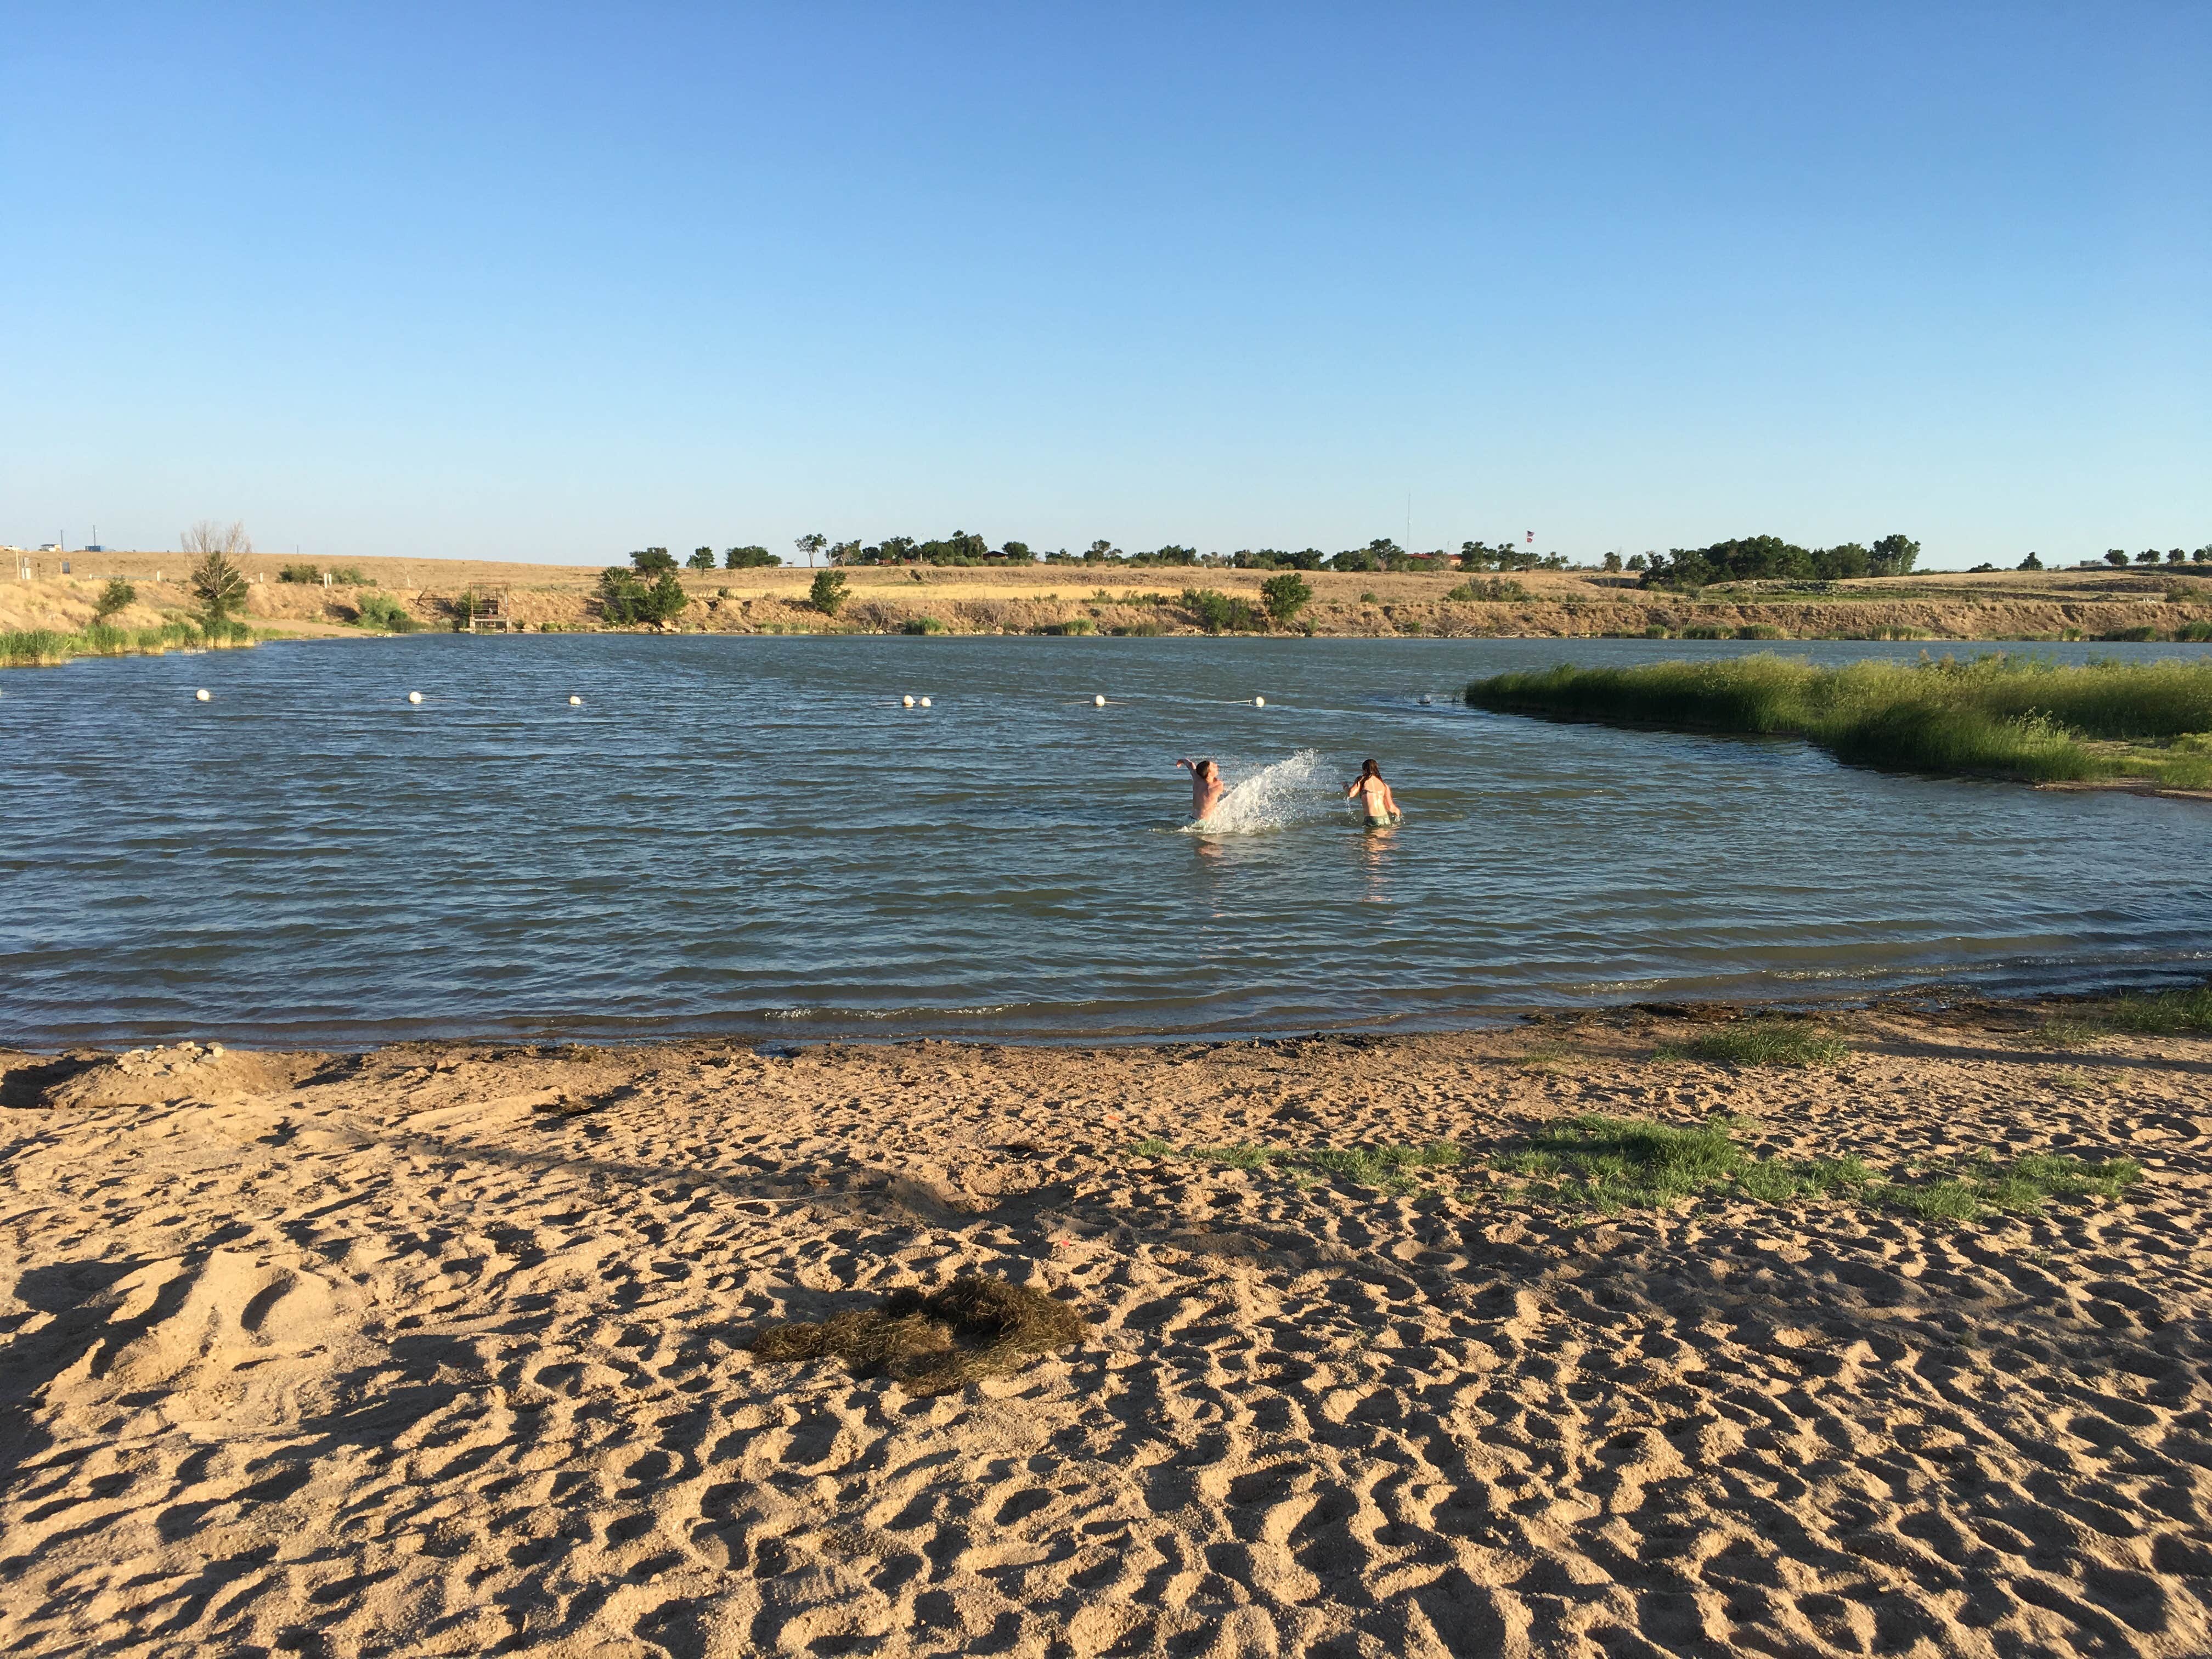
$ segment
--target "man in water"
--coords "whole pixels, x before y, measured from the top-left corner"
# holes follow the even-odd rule
[[[1400,823],[1402,817],[1389,784],[1382,777],[1376,762],[1370,757],[1364,762],[1361,774],[1346,790],[1346,799],[1359,798],[1365,815],[1365,827],[1371,829],[1387,827]]]
[[[1193,779],[1193,816],[1195,822],[1203,822],[1217,810],[1225,792],[1218,764],[1214,760],[1179,758],[1176,766],[1190,769]]]

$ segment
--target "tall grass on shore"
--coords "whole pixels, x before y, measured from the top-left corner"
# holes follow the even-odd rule
[[[1669,661],[1628,668],[1573,668],[1511,673],[1472,683],[1464,695],[1469,705],[1505,712],[1622,725],[1802,737],[1849,763],[1899,770],[1996,776],[2045,783],[2136,778],[2177,788],[2212,788],[2212,664],[2182,660],[2062,665],[1995,653],[1968,661],[1863,662],[1836,669],[1765,653],[1714,661]]]
[[[152,628],[126,629],[96,621],[78,632],[45,629],[0,632],[0,666],[57,665],[76,657],[161,653],[171,648],[198,649],[247,647],[258,642],[253,629],[234,621],[218,619],[202,624],[175,619]]]

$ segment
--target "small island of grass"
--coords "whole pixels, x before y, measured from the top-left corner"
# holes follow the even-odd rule
[[[1558,668],[1502,675],[1471,683],[1464,694],[1468,705],[1505,713],[1665,729],[1796,737],[1817,744],[1847,763],[1898,770],[2004,778],[2043,784],[2106,784],[2188,791],[2212,790],[2212,663],[2101,661],[2072,666],[2002,655],[1905,664],[1868,661],[1834,668],[1765,653],[1713,661],[1674,660],[1628,668]]]

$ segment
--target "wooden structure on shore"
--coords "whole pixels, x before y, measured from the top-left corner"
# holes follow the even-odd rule
[[[512,632],[519,630],[520,625],[512,611],[509,588],[503,586],[472,590],[465,602],[468,605],[467,630],[472,633],[486,631]]]

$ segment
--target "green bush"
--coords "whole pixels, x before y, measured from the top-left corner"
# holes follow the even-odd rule
[[[1313,599],[1313,590],[1296,572],[1287,572],[1266,580],[1261,586],[1262,603],[1269,617],[1278,624],[1286,624]]]
[[[1262,617],[1246,603],[1211,588],[1187,588],[1182,591],[1181,604],[1196,623],[1210,634],[1258,629],[1265,625]]]
[[[359,625],[390,633],[403,634],[414,632],[422,625],[395,598],[381,593],[364,594],[356,604],[356,621]]]
[[[221,622],[246,603],[247,585],[244,573],[220,550],[210,550],[193,566],[190,586],[205,617],[211,622]]]
[[[724,568],[731,570],[780,566],[781,560],[765,547],[756,545],[730,547],[724,556]]]
[[[120,578],[113,578],[106,584],[95,605],[95,621],[102,621],[133,604],[137,597],[133,585]]]
[[[1532,598],[1529,591],[1516,580],[1493,577],[1482,581],[1468,580],[1449,590],[1444,596],[1447,600],[1460,602],[1523,602]]]
[[[332,585],[343,586],[371,586],[378,585],[374,579],[364,574],[357,566],[333,568],[330,574]]]
[[[944,624],[935,617],[924,617],[908,621],[903,626],[902,632],[910,635],[924,635],[941,634],[945,631]]]
[[[1076,618],[1066,621],[1045,625],[1039,631],[1045,635],[1057,636],[1086,635],[1096,632],[1096,623],[1086,618]]]
[[[280,568],[279,578],[280,583],[312,585],[320,583],[323,574],[319,567],[312,563],[289,563]]]
[[[2179,641],[2191,641],[2200,642],[2212,641],[2212,621],[2195,620],[2183,624],[2175,631],[2174,638]]]
[[[1735,637],[1739,640],[1773,641],[1788,637],[1781,629],[1769,624],[1745,624],[1738,627],[1735,631]]]
[[[608,567],[603,570],[596,595],[603,619],[616,625],[656,624],[671,619],[689,604],[672,563],[648,582],[623,567]]]
[[[817,573],[810,587],[809,602],[818,612],[833,618],[847,599],[847,579],[842,571],[825,567]]]

